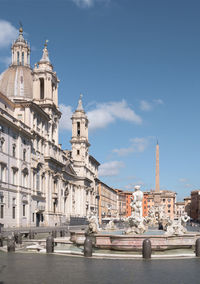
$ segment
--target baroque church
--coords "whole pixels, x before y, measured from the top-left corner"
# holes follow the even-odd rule
[[[45,43],[42,56],[39,62],[35,64],[32,70],[30,63],[30,46],[23,36],[23,30],[21,26],[17,39],[13,43],[11,48],[12,54],[12,62],[8,69],[0,75],[0,222],[5,227],[38,226],[51,226],[64,224],[71,216],[86,217],[92,212],[97,213],[98,209],[98,172],[99,162],[89,154],[88,127],[88,120],[82,105],[82,97],[80,96],[77,109],[72,116],[72,129],[71,150],[63,150],[58,140],[59,122],[61,115],[58,106],[58,88],[59,80],[48,55],[47,43]]]

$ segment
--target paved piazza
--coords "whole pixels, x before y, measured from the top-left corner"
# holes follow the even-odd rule
[[[148,283],[161,284],[174,284],[199,283],[200,271],[200,259],[166,260],[152,260],[148,261],[140,260],[114,260],[81,258],[77,257],[70,257],[55,255],[46,255],[21,253],[9,254],[0,253],[0,284],[13,284],[11,283],[20,284],[26,283],[37,284],[52,284],[56,283],[79,284],[113,284],[119,283],[128,284],[139,283],[144,284]]]

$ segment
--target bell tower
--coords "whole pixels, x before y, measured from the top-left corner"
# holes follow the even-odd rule
[[[19,34],[18,38],[14,41],[11,48],[12,52],[12,65],[20,65],[30,67],[30,46],[29,46],[27,41],[24,39],[23,34],[23,30],[22,25],[19,29]]]
[[[54,104],[57,108],[58,106],[58,87],[59,81],[51,63],[49,57],[48,53],[47,44],[48,41],[46,40],[44,45],[43,54],[41,59],[35,66],[33,70],[34,75],[33,88],[33,96],[34,100],[40,102],[38,103],[43,103]]]
[[[59,120],[61,116],[61,113],[58,108],[58,88],[59,80],[56,73],[53,69],[53,66],[50,61],[47,46],[47,39],[44,45],[43,54],[41,59],[35,66],[33,70],[33,102],[39,105],[49,116],[51,118],[48,124],[48,132],[49,138],[54,144],[58,145],[58,128]]]
[[[78,106],[76,110],[72,116],[72,138],[70,142],[71,142],[72,148],[72,158],[74,162],[74,168],[77,173],[77,174],[84,175],[83,168],[81,171],[80,167],[84,167],[86,165],[88,165],[89,156],[88,152],[90,144],[89,145],[88,136],[88,119],[83,108],[82,103],[82,94],[81,94],[78,102]]]

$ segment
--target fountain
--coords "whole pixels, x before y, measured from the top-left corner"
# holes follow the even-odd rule
[[[178,219],[170,220],[165,213],[163,206],[156,206],[151,208],[147,217],[142,217],[142,204],[143,194],[139,186],[135,186],[135,190],[132,195],[131,205],[132,211],[131,216],[124,221],[124,225],[129,227],[119,233],[119,229],[112,232],[104,232],[99,230],[94,224],[94,217],[89,219],[89,228],[96,228],[94,229],[88,229],[87,234],[93,235],[94,243],[94,247],[98,249],[104,249],[120,251],[141,251],[143,242],[148,239],[151,241],[151,246],[153,251],[164,251],[172,249],[193,248],[197,239],[200,237],[200,233],[192,233],[187,231],[184,225],[190,218],[186,215]],[[85,232],[76,232],[71,232],[71,241],[78,246],[84,244],[85,236]],[[149,227],[158,225],[162,226],[163,230],[148,230]],[[110,226],[114,229],[114,220],[107,226],[106,231]]]

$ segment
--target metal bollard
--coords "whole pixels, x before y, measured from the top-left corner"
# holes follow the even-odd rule
[[[84,256],[87,257],[91,257],[92,255],[92,245],[93,247],[92,242],[92,237],[87,235],[86,234],[86,238],[84,244]]]
[[[35,235],[33,231],[31,229],[29,232],[29,239],[34,239]]]
[[[145,239],[143,242],[143,246],[142,250],[143,258],[146,259],[150,259],[151,257],[151,251],[152,253],[151,247],[151,243],[150,239]]]
[[[8,236],[7,243],[7,251],[10,252],[14,252],[15,250],[15,241],[14,236]]]
[[[196,257],[200,257],[200,239],[199,237],[196,241],[195,245],[195,249]]]
[[[57,237],[57,232],[58,231],[54,230],[52,232],[52,237],[55,238]]]
[[[52,236],[48,236],[46,240],[46,253],[53,253],[54,251],[54,238]]]

